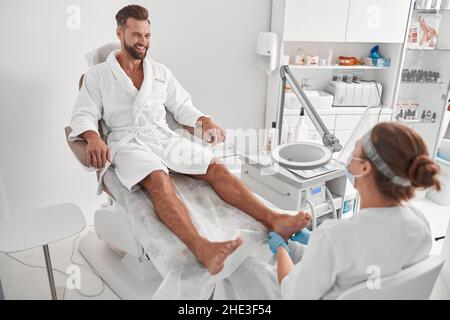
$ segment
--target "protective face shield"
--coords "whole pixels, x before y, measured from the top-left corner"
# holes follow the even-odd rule
[[[389,179],[393,184],[405,187],[408,187],[412,185],[409,179],[403,177],[397,176],[387,164],[379,155],[371,140],[371,131],[370,131],[364,135],[362,139],[362,147],[365,155],[377,169],[379,172]]]
[[[352,161],[352,160],[363,161],[367,161],[364,159],[355,157],[351,154],[348,158],[345,165],[345,172],[347,176],[353,187],[355,187],[356,178],[358,178],[364,176],[364,174],[360,174],[354,175],[354,174],[350,172],[350,168],[349,168]]]
[[[379,155],[376,150],[372,142],[371,137],[371,130],[365,134],[361,140],[362,148],[366,157],[377,169],[381,173],[386,177],[394,184],[405,187],[411,186],[411,182],[406,178],[398,176],[394,173],[386,163]],[[363,174],[354,175],[350,172],[349,167],[352,160],[362,161],[366,161],[366,159],[359,158],[357,157],[353,157],[353,154],[350,155],[346,162],[345,168],[347,176],[349,180],[355,188],[355,179],[364,176]]]

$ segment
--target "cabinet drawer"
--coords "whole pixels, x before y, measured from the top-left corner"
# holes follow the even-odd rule
[[[335,120],[336,115],[323,115],[325,116],[320,116],[325,125],[328,129],[329,131],[333,131],[334,130]],[[297,125],[299,120],[299,116],[297,115],[286,115],[285,114],[284,119],[289,125],[295,129],[296,125]],[[305,119],[306,124],[309,128],[311,130],[316,130],[316,129],[310,118],[306,115]]]
[[[284,119],[294,130],[299,120],[299,116],[297,115],[284,115],[283,119]]]
[[[335,130],[352,130],[357,127],[356,126],[361,117],[361,115],[337,115],[336,118]]]
[[[335,127],[335,120],[336,116],[334,115],[320,115],[320,117],[325,125],[328,129],[329,131],[333,131]],[[309,117],[306,117],[306,123],[308,126],[309,127],[314,130],[316,129],[314,125]]]

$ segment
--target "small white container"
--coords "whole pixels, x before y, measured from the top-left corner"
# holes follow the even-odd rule
[[[290,63],[290,56],[288,55],[283,55],[281,59],[281,65],[289,65]]]
[[[319,61],[319,56],[315,55],[309,55],[307,56],[306,57],[306,65],[318,65]]]

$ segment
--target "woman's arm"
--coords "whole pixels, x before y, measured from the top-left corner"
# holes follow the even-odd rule
[[[280,285],[285,277],[289,274],[292,269],[294,265],[290,257],[288,252],[284,247],[280,246],[277,251],[277,267],[278,281]]]
[[[339,257],[343,260],[343,255],[337,253],[334,247],[335,241],[332,240],[326,229],[321,226],[313,232],[307,247],[300,262],[288,269],[289,265],[284,258],[283,261],[278,260],[278,276],[281,281],[280,285],[281,289],[281,294],[283,299],[319,299],[324,296],[336,282],[336,278],[342,267],[339,263]],[[279,256],[278,259],[283,259]]]

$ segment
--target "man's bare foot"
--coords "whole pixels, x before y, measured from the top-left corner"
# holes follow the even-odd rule
[[[205,265],[211,275],[214,275],[218,273],[223,269],[226,258],[234,252],[243,242],[241,238],[238,238],[235,240],[224,242],[206,242],[200,249],[197,257],[199,261]]]
[[[275,220],[273,224],[273,230],[279,234],[287,241],[294,233],[298,232],[308,225],[312,217],[307,213],[300,211],[297,215],[279,214]]]

